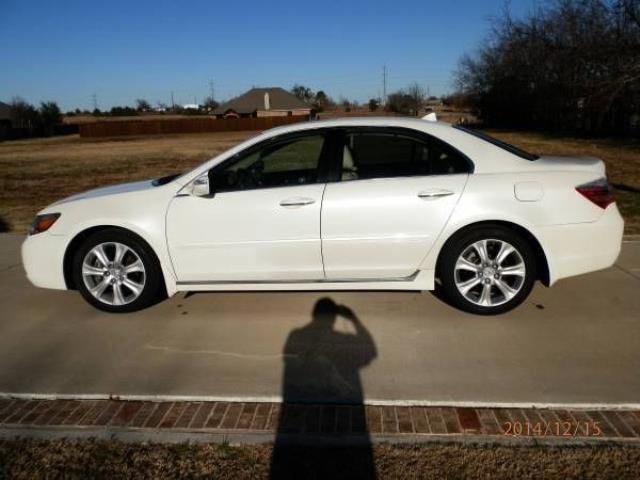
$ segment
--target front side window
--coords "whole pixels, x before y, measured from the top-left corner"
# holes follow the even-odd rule
[[[324,135],[317,134],[271,143],[248,154],[240,157],[235,161],[214,172],[214,183],[216,192],[232,191],[312,184],[318,182],[318,168],[324,143]]]
[[[434,138],[427,137],[423,139],[391,132],[355,132],[346,134],[342,154],[342,168],[341,177],[342,181],[351,180],[411,176],[438,175],[470,172],[469,163],[464,156],[446,144]]]

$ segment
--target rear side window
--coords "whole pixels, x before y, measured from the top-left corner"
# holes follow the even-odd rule
[[[429,154],[430,164],[430,175],[439,175],[461,173],[468,173],[471,169],[468,161],[464,156],[447,144],[434,138],[430,142],[430,150]]]
[[[530,153],[515,146],[500,140],[485,133],[459,125],[456,125],[452,128],[455,128],[490,143],[519,157],[530,161],[534,161],[540,158],[538,155]]]
[[[389,132],[354,132],[346,134],[342,154],[342,180],[353,180],[392,177],[436,175],[446,174],[465,173],[470,172],[470,164],[464,156],[448,145],[434,138],[419,139],[412,136]]]

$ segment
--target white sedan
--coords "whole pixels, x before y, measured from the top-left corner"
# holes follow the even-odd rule
[[[560,279],[612,266],[620,252],[623,224],[606,179],[604,163],[598,159],[538,157],[471,130],[442,123],[403,118],[349,119],[309,122],[269,130],[229,150],[185,174],[97,189],[61,200],[38,213],[21,251],[28,279],[38,287],[78,290],[91,305],[109,312],[134,312],[178,291],[299,290],[440,290],[447,301],[463,310],[479,314],[495,314],[508,311],[525,300],[537,279],[549,287]]]

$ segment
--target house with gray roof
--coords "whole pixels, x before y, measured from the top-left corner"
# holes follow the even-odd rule
[[[253,88],[241,95],[232,99],[218,107],[213,113],[218,118],[249,118],[273,116],[310,116],[312,113],[312,107],[301,100],[294,95],[279,87],[272,87],[270,88]]]

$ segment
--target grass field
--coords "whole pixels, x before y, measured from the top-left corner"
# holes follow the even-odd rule
[[[108,139],[81,139],[77,135],[44,139],[4,142],[0,144],[0,230],[9,230],[21,233],[25,232],[34,214],[49,203],[68,195],[92,188],[122,182],[159,177],[163,175],[185,171],[258,132],[229,132],[221,133],[140,137],[121,137]],[[627,140],[585,139],[560,137],[531,133],[492,131],[491,133],[509,142],[536,153],[568,155],[588,155],[600,157],[606,162],[610,181],[617,185],[618,205],[626,218],[626,233],[640,233],[640,143]]]
[[[0,215],[11,231],[25,232],[35,213],[49,203],[74,193],[101,186],[130,181],[152,178],[188,170],[205,160],[256,134],[256,132],[230,132],[226,133],[139,137],[120,137],[113,139],[82,139],[77,135],[62,137],[0,143],[0,180],[2,187],[0,194]]]
[[[357,459],[368,458],[364,450],[356,448],[332,448],[292,447],[284,453],[286,461],[271,470],[271,447],[267,445],[235,446],[211,444],[128,444],[116,441],[76,441],[9,440],[0,442],[0,478],[107,478],[111,479],[160,478],[166,479],[181,478],[251,479],[288,478],[304,479],[319,478],[339,479],[368,478],[358,466],[364,464]],[[637,479],[640,462],[640,448],[632,446],[568,447],[517,447],[436,445],[404,446],[379,445],[373,447],[373,461],[378,479],[514,479],[614,479],[618,480]]]

